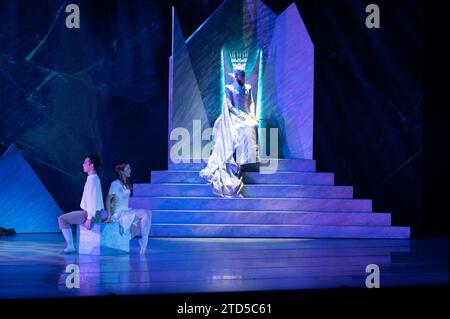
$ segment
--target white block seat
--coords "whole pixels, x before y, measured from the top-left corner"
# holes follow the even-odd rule
[[[130,252],[130,242],[131,236],[128,234],[123,234],[120,230],[120,226],[118,222],[113,222],[111,223],[96,223],[91,226],[91,230],[87,230],[83,224],[77,226],[77,232],[78,252],[79,254],[98,255],[111,255],[126,254]]]

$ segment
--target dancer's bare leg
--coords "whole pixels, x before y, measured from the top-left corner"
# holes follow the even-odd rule
[[[151,211],[147,210],[138,210],[137,209],[136,216],[139,220],[140,227],[141,233],[141,239],[139,240],[140,248],[140,254],[145,254],[147,246],[149,233],[150,232],[151,222]]]
[[[69,213],[61,215],[58,219],[59,227],[61,230],[67,245],[68,246],[64,249],[64,253],[73,253],[76,251],[73,238],[72,230],[70,225],[82,224],[86,221],[87,217],[87,213],[84,211],[74,211]]]

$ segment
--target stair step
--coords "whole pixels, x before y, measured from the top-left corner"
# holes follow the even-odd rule
[[[235,198],[231,199],[218,197],[131,197],[129,203],[130,207],[135,208],[158,209],[179,209],[226,210],[273,210],[288,211],[292,210],[301,211],[338,212],[363,211],[368,212],[372,210],[372,201],[369,199],[338,199],[294,198]]]
[[[334,173],[303,172],[278,172],[270,174],[264,174],[257,172],[242,172],[244,184],[280,184],[303,185],[334,185]],[[199,183],[197,184],[206,183],[204,179],[200,177],[198,171],[151,171],[151,183]]]
[[[297,197],[318,198],[353,198],[353,186],[305,185],[298,185],[262,184],[258,185],[252,184],[245,184],[242,193],[246,197],[264,197],[275,196],[279,198],[293,198]],[[212,196],[212,186],[208,184],[186,184],[162,183],[160,184],[134,184],[133,192],[134,196],[189,196],[191,197]]]
[[[220,224],[152,224],[150,236],[161,237],[239,237],[262,238],[375,238],[404,239],[409,238],[410,232],[409,227],[363,226],[329,226],[307,225],[274,225],[234,224],[232,225]]]
[[[269,165],[277,171],[284,172],[314,172],[316,169],[316,161],[309,159],[272,159],[271,162],[258,163],[252,164],[243,165],[243,171],[259,171],[261,166],[263,170],[264,169],[268,169]],[[207,160],[197,159],[189,159],[189,163],[174,163],[169,159],[168,168],[170,170],[190,170],[199,171],[205,167],[207,163]]]
[[[128,204],[133,208],[144,208],[152,210],[152,223],[151,236],[160,237],[217,237],[282,238],[350,238],[407,239],[410,235],[410,227],[391,227],[391,213],[372,213],[372,199],[353,199],[353,186],[334,186],[334,173],[316,172],[316,164],[315,160],[297,159],[278,159],[275,168],[272,172],[267,172],[267,164],[251,164],[242,166],[244,187],[242,191],[244,198],[235,198],[231,199],[214,196],[212,192],[212,186],[199,176],[199,171],[206,166],[206,161],[182,163],[174,163],[169,160],[168,171],[151,171],[151,184],[135,184],[133,196]]]
[[[342,226],[346,225],[361,226],[389,226],[391,222],[391,215],[387,213],[359,212],[350,212],[328,213],[319,212],[283,211],[249,211],[199,210],[152,210],[152,223],[159,224],[262,224],[266,224],[281,225],[285,224],[292,225],[321,225]]]

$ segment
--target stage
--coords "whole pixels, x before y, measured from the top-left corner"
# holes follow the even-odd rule
[[[115,256],[65,255],[59,254],[65,246],[61,234],[23,234],[0,239],[0,299],[119,296],[136,295],[164,295],[169,296],[203,293],[244,293],[299,291],[359,288],[366,290],[366,265],[377,264],[380,270],[380,291],[389,287],[435,286],[448,285],[448,238],[410,240],[328,239],[264,239],[178,238],[149,238],[149,252],[143,257],[139,256],[137,239],[131,240],[131,254]],[[65,272],[68,264],[76,264],[79,268],[80,288],[66,288],[66,278],[70,274]]]
[[[449,82],[427,74],[424,70],[443,70],[448,56],[442,44],[442,25],[436,27],[438,57],[430,56],[432,42],[425,43],[425,21],[448,21],[447,17],[426,19],[423,1],[367,3],[360,0],[332,1],[301,0],[121,1],[79,1],[75,4],[44,0],[36,0],[33,6],[24,1],[0,1],[0,109],[0,303],[16,303],[15,312],[34,308],[19,305],[23,302],[54,310],[44,301],[80,304],[57,314],[92,310],[119,309],[112,301],[143,301],[144,315],[154,315],[162,302],[172,303],[161,308],[165,315],[189,313],[188,305],[272,304],[275,315],[285,308],[301,318],[309,304],[317,317],[322,308],[336,313],[336,306],[344,306],[347,313],[369,314],[378,309],[386,316],[389,301],[405,313],[419,307],[439,311],[424,302],[430,300],[443,304],[448,294],[448,108],[438,112],[435,108],[449,104],[436,99]],[[85,222],[106,208],[112,218],[105,224]],[[149,242],[145,256],[145,241],[130,240],[131,222]],[[89,254],[62,254],[76,249]],[[435,81],[427,91],[425,78]],[[358,305],[364,305],[364,312],[356,311]]]

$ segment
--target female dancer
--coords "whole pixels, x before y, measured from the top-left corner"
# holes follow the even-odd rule
[[[132,209],[128,207],[129,200],[133,187],[130,181],[131,172],[131,168],[129,164],[125,162],[120,162],[114,167],[118,178],[112,182],[106,199],[106,208],[108,211],[108,218],[107,222],[112,221],[119,222],[124,232],[130,233],[132,238],[140,234],[142,238],[139,240],[140,248],[140,254],[145,254],[147,246],[151,223],[151,211],[143,209]]]

